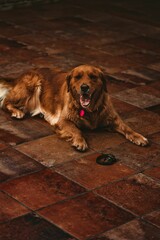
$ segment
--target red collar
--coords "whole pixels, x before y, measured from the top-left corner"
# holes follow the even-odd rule
[[[84,109],[81,109],[79,113],[80,118],[81,117],[84,117],[85,113]]]

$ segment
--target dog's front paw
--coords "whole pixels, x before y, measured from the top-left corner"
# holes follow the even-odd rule
[[[140,134],[135,132],[134,132],[130,134],[128,134],[127,133],[126,138],[137,145],[145,146],[149,144],[147,143],[149,143],[147,138],[146,138]]]
[[[73,140],[72,146],[76,148],[78,151],[82,151],[82,152],[87,150],[88,148],[88,146],[84,138],[77,138]]]
[[[24,116],[25,115],[24,112],[21,111],[17,109],[17,110],[12,113],[11,117],[18,118],[18,119],[22,119]]]

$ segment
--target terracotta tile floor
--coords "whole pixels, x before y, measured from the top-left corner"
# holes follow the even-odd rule
[[[109,77],[108,82],[108,89],[115,107],[119,114],[131,127],[147,136],[151,144],[145,148],[136,146],[129,142],[122,136],[116,133],[106,133],[102,131],[87,132],[85,133],[90,149],[85,153],[76,152],[68,143],[58,139],[51,128],[41,117],[28,118],[21,120],[14,120],[6,113],[0,110],[0,178],[1,182],[0,203],[0,239],[5,240],[114,240],[160,240],[160,107],[160,1],[118,0],[94,0],[90,1],[82,0],[61,0],[56,3],[43,5],[36,5],[26,8],[0,12],[0,75],[6,77],[16,76],[33,67],[51,67],[59,71],[67,71],[77,65],[85,63],[100,66]],[[101,152],[113,153],[119,161],[111,166],[101,166],[96,163],[96,158]]]

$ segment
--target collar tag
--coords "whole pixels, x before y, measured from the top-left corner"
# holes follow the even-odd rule
[[[79,114],[81,118],[82,117],[85,115],[85,111],[82,109],[81,109]]]

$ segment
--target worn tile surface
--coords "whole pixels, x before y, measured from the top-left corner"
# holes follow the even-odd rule
[[[142,79],[146,80],[146,84],[148,80],[148,84],[149,82],[153,82],[159,80],[160,75],[159,71],[153,70],[150,69],[145,67],[140,67],[142,68],[132,68],[122,72],[125,74],[129,74],[127,75],[132,76],[139,78],[143,78]]]
[[[113,201],[120,206],[122,206],[138,215],[141,215],[145,213],[150,212],[159,208],[160,201],[159,197],[160,185],[159,183],[149,178],[142,174],[138,174],[129,178],[128,180],[123,180],[103,187],[95,191],[99,194],[112,201]],[[150,198],[150,201],[145,200]]]
[[[21,153],[10,147],[6,148],[1,151],[0,152],[0,181],[2,181],[10,179],[14,177],[15,177],[33,172],[35,172],[40,170],[45,167],[44,166],[35,161],[31,158]]]
[[[159,210],[160,146],[160,20],[160,1],[94,0],[90,1],[80,0],[68,0],[66,1],[46,1],[28,6],[34,1],[21,1],[21,5],[17,5],[19,1],[0,1],[0,77],[15,78],[31,68],[50,67],[56,72],[70,71],[74,67],[81,64],[91,64],[99,67],[103,70],[107,83],[107,88],[115,109],[124,121],[134,130],[149,138],[149,146],[143,148],[128,142],[125,137],[117,133],[102,130],[92,131],[83,131],[90,149],[84,153],[77,152],[69,143],[59,139],[53,131],[52,127],[40,116],[31,117],[27,116],[21,120],[12,119],[10,114],[1,109],[0,114],[0,178],[2,191],[0,195],[1,218],[0,232],[3,240],[98,240],[159,240]],[[96,157],[102,153],[109,153],[115,155],[117,161],[114,165],[104,166],[96,164]]]
[[[120,163],[117,163],[113,165],[109,166],[105,166],[97,165],[96,160],[96,159],[99,155],[100,154],[96,154],[74,161],[72,161],[60,166],[58,166],[54,169],[62,174],[67,177],[77,182],[83,186],[89,189],[93,189],[102,185],[106,185],[106,184],[128,176],[133,174],[134,170]]]
[[[2,184],[1,188],[8,193],[27,206],[34,210],[34,209],[38,209],[48,205],[65,199],[76,195],[85,192],[85,189],[78,185],[65,178],[57,173],[53,172],[52,170],[46,169],[39,172],[20,178]]]
[[[84,239],[98,233],[99,232],[103,232],[128,221],[132,219],[133,217],[131,214],[126,212],[114,205],[102,198],[97,196],[92,193],[89,193],[65,202],[59,204],[53,205],[38,212],[49,220],[73,235],[81,239]]]
[[[25,214],[29,212],[30,211],[15,200],[14,199],[10,197],[6,194],[2,192],[0,192],[0,203],[1,207],[0,212],[0,223],[5,222],[12,219],[13,218],[15,218]]]
[[[160,228],[160,210],[158,210],[153,212],[152,212],[144,216],[143,218],[153,224]]]
[[[130,114],[130,115],[126,121],[126,123],[136,131],[140,132],[142,134],[147,135],[155,133],[160,131],[160,116],[158,114],[148,111],[144,111],[143,110],[136,112],[136,111]],[[147,122],[146,120],[147,118]]]
[[[89,150],[85,153],[81,153],[77,152],[74,148],[71,147],[71,145],[63,140],[60,139],[55,135],[51,136],[45,137],[44,138],[40,138],[37,140],[20,145],[16,149],[20,151],[35,159],[42,164],[48,167],[54,166],[54,165],[66,162],[67,161],[75,159],[87,154],[87,155],[93,151]]]
[[[105,130],[98,130],[94,132],[90,132],[85,134],[87,142],[88,142],[90,148],[97,151],[102,151],[103,149],[110,148],[114,146],[117,146],[125,142],[126,142],[126,140],[123,136],[119,134],[114,132],[115,133],[108,132],[104,129]]]
[[[138,37],[140,38],[136,38],[132,40],[128,40],[127,42],[129,45],[133,45],[133,46],[138,48],[147,50],[155,52],[160,53],[159,41],[158,39],[154,39],[146,37]]]
[[[4,139],[10,143],[11,145],[31,140],[45,136],[47,136],[53,134],[53,130],[49,127],[45,127],[41,124],[37,122],[30,118],[23,120],[14,120],[6,122],[3,123],[3,127],[1,124],[0,129],[0,130],[2,133],[3,139]],[[19,140],[16,141],[16,138],[17,139]],[[4,137],[3,135],[4,133]],[[9,134],[9,138],[8,136]],[[15,137],[15,141],[14,140]]]
[[[143,148],[129,142],[127,142],[125,143],[115,147],[108,150],[106,148],[106,151],[108,151],[112,154],[114,154],[117,159],[122,163],[123,163],[128,166],[137,170],[140,171],[147,169],[154,166],[159,166],[160,149],[158,144],[151,143],[151,145],[144,147]]]
[[[121,226],[112,230],[111,230],[104,234],[100,237],[96,238],[92,238],[92,240],[120,240],[118,239],[125,240],[134,240],[138,239],[143,240],[152,240],[150,239],[156,240],[159,238],[160,230],[155,227],[152,225],[141,221],[135,220],[132,221]]]
[[[151,168],[147,170],[144,172],[145,174],[154,178],[160,179],[160,166],[158,167]]]
[[[160,132],[156,133],[150,136],[151,141],[156,142],[154,143],[160,144]]]
[[[138,107],[143,108],[151,107],[151,106],[160,104],[160,97],[157,97],[148,93],[143,92],[143,93],[139,91],[136,89],[131,89],[127,90],[114,94],[114,96],[121,100],[122,100]]]
[[[131,104],[125,102],[113,97],[112,95],[111,100],[113,105],[117,112],[123,120],[129,117],[132,112],[137,112],[142,111],[141,109]]]
[[[7,145],[3,144],[5,143],[0,143],[0,150],[7,148]]]
[[[52,240],[76,240],[76,239],[54,225],[48,222],[36,215],[31,214],[27,214],[27,215],[17,218],[9,222],[1,224],[0,226],[1,238],[4,240],[13,240],[11,239],[18,240],[24,239],[29,240],[45,240],[43,239]]]

